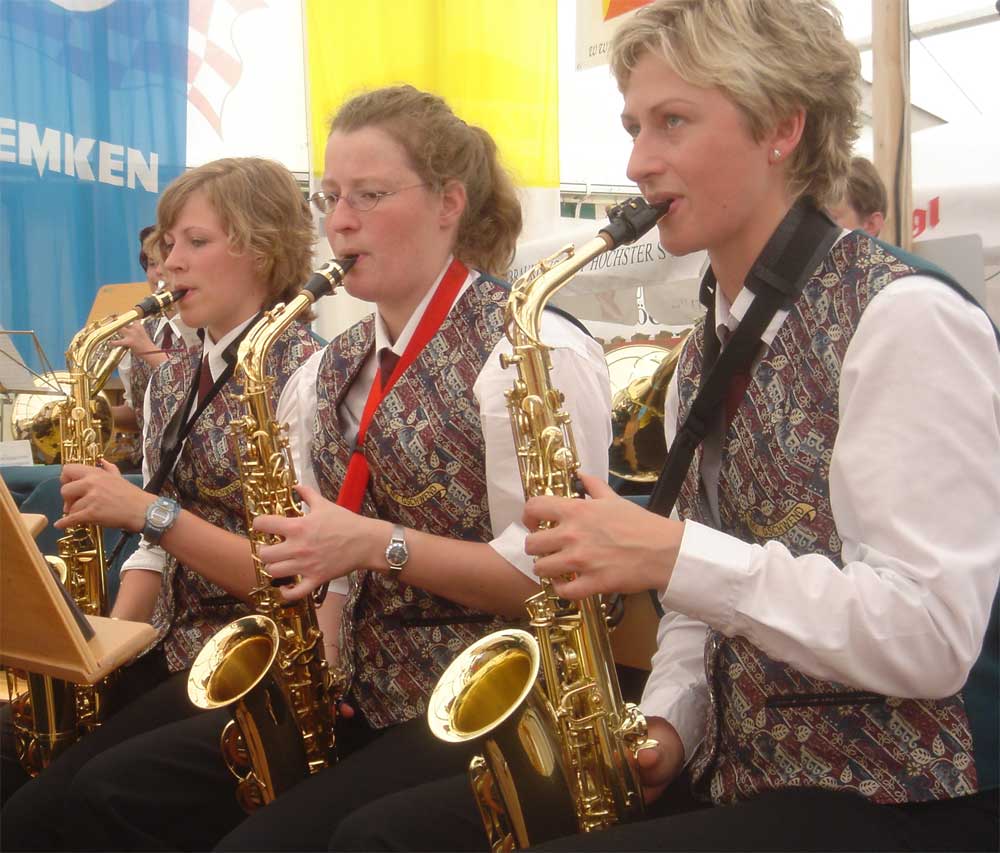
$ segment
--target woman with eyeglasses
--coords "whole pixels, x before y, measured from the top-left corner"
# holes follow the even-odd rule
[[[148,491],[136,487],[111,466],[64,465],[62,493],[66,512],[58,528],[93,523],[144,535],[136,552],[125,562],[111,617],[151,623],[158,633],[153,645],[114,675],[107,697],[113,715],[60,756],[5,804],[1,821],[3,850],[81,849],[64,815],[74,781],[93,759],[119,746],[132,760],[142,762],[141,754],[129,745],[135,737],[198,713],[187,697],[188,668],[208,638],[236,617],[247,614],[255,575],[245,534],[246,516],[227,425],[242,413],[239,385],[231,372],[238,342],[262,311],[298,293],[311,268],[315,226],[293,176],[280,163],[256,158],[232,158],[211,162],[186,173],[167,186],[159,202],[154,240],[172,288],[184,294],[177,305],[182,321],[204,335],[200,345],[179,351],[153,371],[144,400],[144,478]],[[292,325],[273,346],[267,362],[275,399],[296,369],[320,347],[304,323]]]
[[[444,101],[406,85],[369,92],[344,103],[332,121],[321,191],[313,196],[335,256],[357,258],[343,285],[351,295],[373,303],[374,313],[339,336],[291,378],[280,401],[276,418],[287,424],[302,497],[311,511],[301,519],[259,517],[254,527],[285,538],[260,552],[275,577],[298,577],[284,594],[297,599],[332,581],[321,615],[329,660],[339,660],[350,676],[337,724],[338,763],[308,778],[247,818],[235,802],[235,783],[219,755],[219,735],[229,716],[225,709],[187,721],[102,757],[75,786],[71,803],[75,837],[91,849],[145,849],[324,850],[343,815],[379,796],[464,770],[469,754],[433,739],[425,720],[427,699],[443,670],[471,641],[524,614],[523,601],[538,589],[523,549],[523,493],[504,395],[514,378],[500,366],[500,353],[510,351],[502,325],[509,288],[490,276],[507,270],[522,223],[518,199],[489,134],[458,119]],[[578,448],[585,471],[606,478],[610,395],[602,349],[574,321],[549,310],[542,326],[546,342],[552,346],[553,375],[583,440]]]

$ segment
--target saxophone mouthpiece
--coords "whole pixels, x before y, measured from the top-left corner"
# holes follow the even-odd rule
[[[633,243],[650,230],[667,211],[670,205],[670,200],[658,205],[651,205],[639,196],[627,200],[609,210],[609,224],[599,231],[611,241],[610,250],[622,245]]]
[[[139,313],[139,319],[146,317],[152,313],[156,313],[168,307],[178,300],[180,294],[174,291],[164,290],[159,290],[144,299],[134,307]]]
[[[340,285],[347,273],[357,261],[357,256],[347,256],[339,259],[335,258],[323,264],[312,276],[303,289],[314,297],[313,301],[332,292],[336,287]]]

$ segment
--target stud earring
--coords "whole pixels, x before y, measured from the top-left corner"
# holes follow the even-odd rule
[[[780,160],[782,156],[782,152],[778,149],[774,148],[771,153],[772,153],[772,158],[775,163]]]

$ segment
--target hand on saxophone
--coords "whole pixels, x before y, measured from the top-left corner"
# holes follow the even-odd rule
[[[135,321],[119,330],[118,336],[111,341],[112,345],[128,348],[134,357],[141,358],[154,368],[166,360],[167,356],[158,349],[148,334],[142,322]]]
[[[292,518],[272,515],[258,516],[254,521],[254,531],[280,536],[284,541],[259,548],[259,555],[269,574],[276,578],[299,576],[295,583],[279,588],[287,601],[298,600],[311,593],[321,585],[358,569],[364,569],[376,565],[383,554],[391,526],[386,522],[358,515],[324,498],[316,489],[300,484],[295,489],[309,510],[304,516]]]
[[[619,496],[601,479],[587,475],[579,476],[590,498],[584,500],[550,496],[533,497],[526,504],[522,521],[531,532],[525,541],[525,553],[537,557],[534,570],[536,575],[550,579],[557,594],[573,601],[595,594],[632,593],[649,589],[664,590],[669,583],[684,529],[683,523],[654,514]],[[538,529],[543,524],[553,525],[546,529]]]
[[[119,528],[133,532],[141,531],[144,525],[146,509],[156,498],[122,476],[116,466],[102,459],[99,467],[80,464],[68,464],[63,466],[61,477],[61,493],[64,503],[64,516],[53,525],[61,530],[86,524],[96,524],[109,528]]]
[[[684,766],[684,746],[674,727],[663,718],[655,716],[646,717],[649,738],[655,744],[640,748],[635,758],[643,791],[645,803],[649,804],[658,798],[667,786],[677,778]]]

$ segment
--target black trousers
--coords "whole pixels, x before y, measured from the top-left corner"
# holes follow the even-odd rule
[[[390,793],[461,771],[468,762],[468,752],[435,740],[423,716],[384,730],[373,730],[359,717],[337,721],[339,763],[303,781],[269,805],[248,816],[236,804],[234,779],[220,757],[219,736],[230,715],[224,710],[204,714],[159,729],[102,754],[79,775],[73,789],[70,820],[79,850],[206,850],[214,846],[226,850],[324,850],[342,818],[362,805]]]
[[[767,793],[737,805],[713,807],[692,800],[685,774],[649,808],[646,819],[600,832],[553,840],[534,849],[566,851],[797,851],[998,850],[998,790],[953,800],[895,806],[874,805],[863,797],[818,789],[792,789]],[[375,801],[344,819],[330,842],[331,851],[487,851],[487,840],[467,778],[458,775]]]
[[[198,712],[187,697],[186,672],[170,675],[161,653],[154,650],[135,663],[120,669],[109,698],[111,706],[117,709],[104,724],[68,749],[37,777],[22,786],[5,802],[0,820],[0,846],[4,851],[78,849],[67,817],[67,810],[72,800],[72,790],[76,776],[96,757],[137,735]]]

